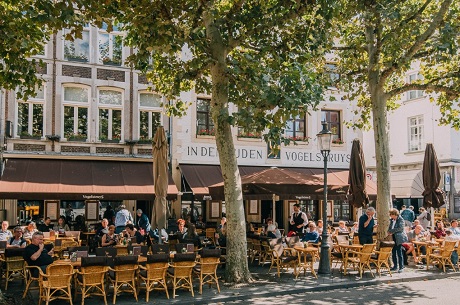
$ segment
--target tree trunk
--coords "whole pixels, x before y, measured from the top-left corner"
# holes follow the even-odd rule
[[[389,210],[392,201],[391,196],[391,182],[390,177],[391,173],[388,129],[387,114],[387,100],[382,90],[379,86],[375,86],[374,90],[371,89],[371,96],[375,145],[376,159],[377,181],[378,194],[377,201],[378,240],[382,240],[386,236],[389,223]]]
[[[211,66],[212,90],[211,109],[211,113],[215,128],[216,143],[222,172],[225,190],[226,213],[227,221],[227,242],[226,265],[225,277],[227,282],[234,284],[248,282],[252,281],[248,266],[247,253],[246,230],[241,179],[237,162],[231,128],[229,121],[228,98],[229,79],[226,73],[227,68],[226,61],[226,49],[217,29],[213,24],[207,23],[207,34],[210,39],[210,46],[214,60],[214,62]]]

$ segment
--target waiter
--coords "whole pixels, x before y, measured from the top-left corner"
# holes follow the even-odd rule
[[[304,227],[308,224],[308,220],[307,216],[304,212],[300,211],[300,204],[296,203],[293,207],[294,211],[291,215],[290,223],[293,227],[293,231],[295,231],[297,235],[303,235],[303,231]]]

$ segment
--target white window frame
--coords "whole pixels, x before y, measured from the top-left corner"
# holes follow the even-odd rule
[[[84,62],[90,62],[91,58],[91,40],[92,42],[91,35],[91,29],[89,25],[87,25],[83,27],[83,31],[81,32],[87,32],[88,34],[88,42],[87,40],[88,46],[88,58]],[[65,53],[65,47],[67,42],[71,42],[70,41],[65,39],[65,36],[69,29],[66,29],[62,31],[63,35],[62,37],[63,41],[62,48],[62,58],[65,60],[70,61],[74,61],[71,59],[67,59]],[[79,38],[77,39],[74,40],[84,40]]]
[[[99,48],[100,40],[100,35],[108,35],[109,37],[109,54],[108,58],[112,61],[113,61],[114,38],[116,36],[123,36],[123,32],[115,30],[109,33],[106,29],[102,28],[98,28],[97,41],[98,64],[104,64],[104,60],[101,55],[100,52],[100,46]],[[124,60],[124,49],[123,44],[122,42],[121,49],[121,59],[120,66],[123,66]]]
[[[107,139],[112,141],[113,137],[112,131],[113,119],[113,110],[121,110],[121,123],[120,138],[120,142],[122,142],[124,138],[124,113],[123,109],[124,105],[124,90],[118,88],[110,87],[99,87],[97,90],[97,125],[96,129],[97,139],[101,142],[100,135],[100,110],[105,109],[109,110],[108,129],[107,133],[108,135]],[[100,103],[100,92],[101,90],[113,91],[121,93],[121,105],[106,104]]]
[[[61,128],[61,133],[63,138],[66,138],[64,127],[65,129],[64,123],[64,119],[65,107],[74,107],[74,134],[78,134],[78,108],[87,108],[87,142],[90,137],[90,117],[91,117],[90,113],[91,109],[90,105],[91,99],[91,87],[75,84],[64,84],[62,92],[62,102],[61,111],[62,115]],[[88,94],[87,103],[82,102],[70,101],[65,100],[65,88],[79,88],[86,89]]]
[[[412,100],[423,97],[424,95],[424,91],[422,90],[411,90],[407,92],[407,100]],[[409,84],[413,83],[418,80],[422,80],[423,78],[421,74],[417,73],[412,73],[408,75],[408,82]]]
[[[421,151],[423,149],[424,135],[424,119],[423,115],[419,115],[417,116],[413,116],[408,118],[408,151],[411,152]],[[414,123],[411,121],[415,120],[415,122]]]
[[[301,113],[301,114],[295,116],[295,117],[291,116],[291,118],[287,120],[284,134],[286,138],[293,139],[297,141],[303,141],[308,140],[307,121],[306,115],[305,113]],[[303,121],[304,127],[303,131],[304,135],[302,138],[297,135],[297,133],[301,131],[297,129],[296,130],[295,126],[298,121]],[[290,123],[292,128],[290,129],[288,128],[289,124],[290,121]],[[290,132],[292,135],[287,134]]]
[[[164,104],[164,97],[156,93],[147,91],[139,91],[138,97],[139,105],[139,112],[138,127],[138,131],[139,139],[141,136],[141,130],[140,113],[143,112],[156,113],[160,113],[160,122],[164,121],[163,120],[163,107],[160,106],[156,107],[143,106],[139,103],[141,103],[141,95],[145,94],[158,95],[160,99],[163,104]],[[148,128],[148,139],[152,139],[154,135],[153,128],[153,122],[152,117],[153,116],[149,115]]]
[[[46,96],[46,85],[44,82],[41,90],[43,93],[43,98],[29,97],[27,101],[17,100],[16,105],[15,111],[16,119],[14,123],[15,124],[16,136],[20,138],[21,132],[19,132],[19,126],[18,122],[19,116],[19,103],[29,104],[28,115],[28,130],[27,132],[31,135],[33,135],[33,105],[35,104],[42,105],[42,114],[43,118],[42,127],[42,133],[41,138],[43,138],[46,133],[45,126],[46,128],[46,113],[45,108],[46,102],[45,104]],[[36,85],[34,90],[37,92],[39,87],[40,86]]]

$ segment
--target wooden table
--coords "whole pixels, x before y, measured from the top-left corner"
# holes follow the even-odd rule
[[[362,249],[363,246],[359,244],[351,244],[353,245],[343,243],[342,244],[338,244],[338,248],[339,246],[341,253],[342,251],[343,259],[342,266],[343,270],[343,274],[346,275],[347,274],[348,260],[349,255],[349,251],[353,251]]]
[[[69,259],[62,259],[54,261],[54,264],[70,264],[75,268],[80,268],[81,266],[81,258],[77,258],[77,260],[76,261],[72,261]],[[139,256],[138,259],[138,263],[143,263],[147,262],[147,257],[143,256]]]
[[[306,274],[306,270],[309,269],[315,278],[317,278],[316,271],[315,273],[314,266],[315,258],[318,252],[318,248],[314,247],[294,247],[294,250],[296,250],[298,255],[298,264],[299,270],[296,275],[296,279],[300,273],[300,269],[303,269],[304,273],[304,277]],[[309,256],[308,254],[310,254],[310,258]]]
[[[417,255],[419,258],[423,258],[423,256],[426,260],[426,270],[428,270],[430,265],[430,255],[434,249],[439,247],[439,243],[435,241],[436,242],[428,241],[414,241],[412,242],[417,248]],[[427,247],[426,248],[426,254],[424,255],[420,254],[420,248],[423,246]]]

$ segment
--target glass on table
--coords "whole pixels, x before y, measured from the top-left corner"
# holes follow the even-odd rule
[[[68,251],[64,251],[63,254],[63,258],[66,260],[70,259],[69,258],[69,252]]]

